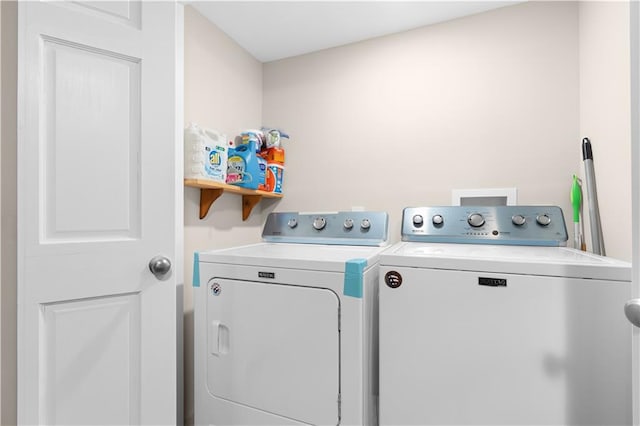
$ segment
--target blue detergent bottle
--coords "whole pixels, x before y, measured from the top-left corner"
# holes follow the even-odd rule
[[[260,165],[256,151],[256,145],[255,141],[250,141],[249,143],[243,144],[235,148],[230,148],[227,163],[227,183],[237,185],[249,189],[258,189],[260,182]]]

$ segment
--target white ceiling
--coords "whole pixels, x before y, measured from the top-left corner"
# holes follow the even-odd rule
[[[267,62],[408,30],[521,2],[523,0],[489,1],[448,1],[188,1],[191,5],[261,62]]]

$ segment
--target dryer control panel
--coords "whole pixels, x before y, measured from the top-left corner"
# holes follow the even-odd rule
[[[452,243],[521,245],[540,246],[565,246],[568,238],[562,210],[556,206],[442,206],[440,207],[408,207],[403,210],[402,229],[402,241]]]
[[[388,235],[388,216],[387,212],[365,211],[351,211],[347,212],[300,213],[296,212],[275,212],[268,215],[261,237],[268,242],[306,243],[313,244],[357,245],[380,246],[386,243]]]

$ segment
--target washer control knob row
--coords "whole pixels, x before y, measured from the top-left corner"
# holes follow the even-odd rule
[[[363,219],[361,222],[361,228],[362,230],[366,230],[370,229],[371,225],[371,223],[369,219]]]
[[[422,215],[414,215],[412,220],[415,227],[420,227],[424,224],[424,219]],[[444,223],[444,219],[442,215],[438,214],[437,214],[432,217],[432,221],[433,225],[438,226],[443,224]]]
[[[326,225],[326,219],[323,217],[316,217],[313,222],[313,228],[315,228],[317,230],[322,230]]]
[[[483,216],[479,213],[472,213],[472,214],[468,216],[467,222],[473,227],[480,227],[485,224],[485,220]]]
[[[542,226],[546,226],[550,224],[551,222],[551,218],[546,214],[541,214],[543,215],[538,215],[536,218],[537,223],[541,225]]]
[[[515,214],[517,215],[512,216],[512,223],[517,226],[521,226],[525,224],[526,223],[526,219],[523,215],[519,214]]]

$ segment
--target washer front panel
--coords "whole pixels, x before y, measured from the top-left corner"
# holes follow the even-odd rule
[[[380,425],[583,425],[588,424],[611,425],[631,424],[631,326],[622,313],[622,307],[631,294],[631,283],[515,274],[412,268],[380,265]]]

